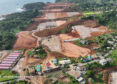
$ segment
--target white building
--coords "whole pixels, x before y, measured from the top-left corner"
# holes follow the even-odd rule
[[[108,62],[107,61],[106,59],[102,59],[98,62],[102,65],[104,65]]]
[[[79,82],[81,83],[79,84],[85,84],[85,81],[83,77],[81,75],[79,78],[78,76],[76,80]]]
[[[108,41],[107,43],[111,44],[115,43],[113,41]]]
[[[71,64],[71,60],[62,60],[58,62],[60,63],[58,64],[66,65],[67,64]]]

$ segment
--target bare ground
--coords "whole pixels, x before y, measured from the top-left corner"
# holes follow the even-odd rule
[[[36,46],[37,40],[36,38],[32,37],[31,32],[27,31],[24,31],[17,34],[17,39],[13,47],[13,49],[27,49],[32,48]]]

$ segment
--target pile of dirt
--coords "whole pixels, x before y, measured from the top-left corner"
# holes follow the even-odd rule
[[[62,12],[60,13],[56,13],[55,16],[57,18],[61,18],[68,17],[68,16],[66,12]]]
[[[50,37],[48,37],[42,40],[41,44],[48,47],[50,51],[54,51],[61,52],[61,45],[60,40],[58,36],[54,36],[54,35]]]
[[[90,54],[92,55],[96,53],[96,49],[95,51],[94,48],[98,48],[99,46],[95,43],[93,43],[91,44],[83,47],[90,49],[91,50]]]
[[[55,35],[60,33],[60,31],[69,30],[71,30],[72,26],[73,25],[74,25],[78,24],[79,18],[78,17],[82,16],[80,15],[76,16],[75,16],[72,18],[73,19],[66,22],[66,23],[58,27],[51,29],[47,29],[40,31],[36,32],[35,35],[41,37],[46,37],[51,35]],[[68,28],[69,28],[69,29],[68,30]]]
[[[26,31],[31,31],[36,29],[39,23],[40,22],[35,22],[31,24],[26,28],[25,32]]]
[[[92,32],[91,35],[92,36],[88,38],[91,38],[102,35],[103,34],[108,34],[114,32],[110,30],[109,31],[108,27],[104,26],[98,26],[100,27],[96,27],[101,31],[96,32]]]
[[[98,24],[98,27],[94,27],[94,24],[93,26],[91,25],[93,24],[90,25],[90,24],[86,26],[86,25],[82,23],[84,22],[80,21],[79,20],[79,25],[77,25],[72,27],[74,32],[76,32],[74,33],[78,35],[82,38],[86,38],[90,39],[94,37],[101,36],[99,35],[111,33],[114,31],[108,29],[108,27],[104,26],[99,26]],[[87,26],[92,26],[93,27],[91,27],[87,27]],[[91,21],[93,21],[92,19]],[[86,20],[86,22],[87,22],[87,21]],[[95,26],[96,26],[96,25],[95,24]]]
[[[68,57],[73,57],[74,58],[81,57],[82,55],[82,57],[87,55],[91,52],[90,49],[81,47],[69,42],[64,42],[64,40],[73,39],[75,38],[72,36],[70,36],[66,34],[60,34],[59,37],[61,41],[61,46],[62,50],[61,54],[62,54]]]
[[[87,27],[91,27],[94,28],[100,25],[98,23],[96,20],[84,20],[80,23],[83,25]]]
[[[64,43],[66,42],[62,43],[62,50],[63,50],[62,54],[66,55],[68,57],[78,58],[79,57],[83,57],[87,55],[91,52],[90,49],[85,48],[81,47],[78,46],[72,43],[68,42]]]
[[[70,34],[60,34],[59,37],[61,40],[62,41],[72,39],[77,38],[73,36],[72,33],[68,33]],[[78,36],[77,37],[78,39]]]
[[[64,10],[69,8],[70,7],[74,5],[75,4],[67,3],[50,3],[52,4],[48,4],[44,7],[44,11],[47,12],[60,12],[64,11]]]
[[[39,17],[41,16],[38,16],[32,20],[37,21],[45,21],[58,20],[64,20],[68,18],[73,16],[82,15],[81,13],[77,12],[48,12],[50,13],[46,12],[43,16]],[[50,10],[49,9],[49,11],[50,11]]]
[[[36,38],[32,37],[31,32],[27,31],[24,31],[17,34],[17,39],[13,47],[13,49],[26,49],[31,48],[36,46],[37,40]]]

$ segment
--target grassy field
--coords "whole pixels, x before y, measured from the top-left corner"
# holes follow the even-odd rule
[[[113,63],[117,64],[117,48],[108,56],[113,59]]]
[[[91,11],[93,12],[83,12],[83,15],[86,16],[91,15],[100,14],[102,12],[95,12]]]
[[[0,70],[0,82],[12,80],[16,79],[15,75],[16,76],[19,76],[19,74],[17,73],[14,74],[14,72],[13,74],[11,70]]]

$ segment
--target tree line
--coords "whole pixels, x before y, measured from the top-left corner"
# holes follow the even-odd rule
[[[16,33],[20,32],[21,31],[26,29],[29,24],[33,23],[32,18],[36,17],[38,15],[42,16],[40,15],[44,14],[37,9],[33,8],[31,10],[27,10],[23,12],[19,13],[14,13],[7,16],[6,17],[4,20],[0,21],[0,50],[6,50],[11,49],[13,44],[15,41],[15,40],[16,36],[15,38]],[[43,6],[41,5],[41,7],[45,7]]]

